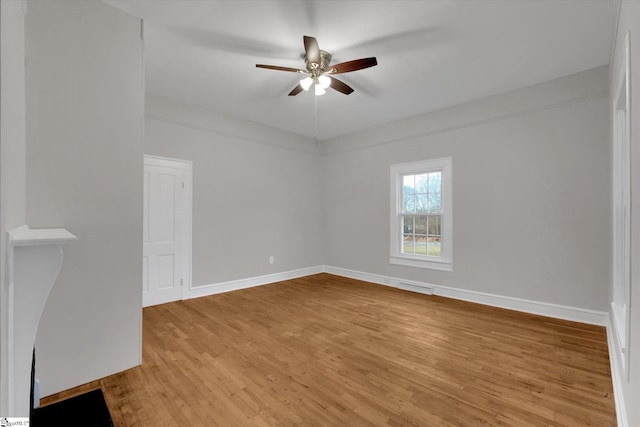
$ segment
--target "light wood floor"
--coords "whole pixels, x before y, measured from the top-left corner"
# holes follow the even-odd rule
[[[265,426],[269,425],[376,426],[615,426],[615,413],[605,328],[536,316],[438,297],[413,293],[325,274],[317,275],[224,294],[144,308],[143,365],[42,401],[49,403],[81,391],[102,386],[115,426]]]

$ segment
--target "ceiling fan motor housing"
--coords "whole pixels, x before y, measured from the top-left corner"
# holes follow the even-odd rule
[[[306,55],[305,54],[305,58],[304,58],[307,70],[312,74],[319,75],[325,72],[329,66],[331,59],[331,54],[324,50],[320,50],[320,64],[310,63]]]

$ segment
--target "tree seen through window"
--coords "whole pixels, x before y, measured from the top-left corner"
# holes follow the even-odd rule
[[[442,227],[442,171],[435,171],[427,173],[402,175],[402,222],[403,236],[402,253],[435,257],[439,257],[441,253]]]

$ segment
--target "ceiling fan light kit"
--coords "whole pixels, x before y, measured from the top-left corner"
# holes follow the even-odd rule
[[[301,80],[300,79],[300,84],[305,91],[307,91],[311,86],[314,82],[314,80],[310,77],[306,77]]]
[[[331,54],[323,50],[320,50],[316,38],[308,36],[303,36],[303,41],[305,49],[305,58],[306,69],[297,69],[293,68],[261,64],[256,64],[256,67],[282,71],[293,72],[305,74],[305,76],[293,90],[287,95],[294,96],[303,91],[308,91],[313,85],[315,95],[318,96],[325,94],[327,89],[330,87],[346,95],[348,95],[354,91],[349,85],[333,77],[333,75],[355,71],[377,65],[376,57],[364,58],[341,63],[330,67]]]

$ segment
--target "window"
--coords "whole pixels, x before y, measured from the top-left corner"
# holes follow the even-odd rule
[[[452,160],[450,157],[391,166],[390,180],[391,184],[390,243],[390,262],[394,264],[450,271],[452,270],[452,199],[451,195],[452,181]]]

